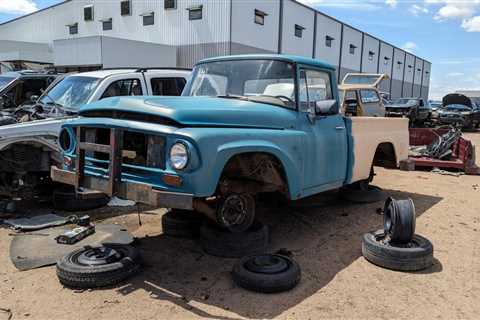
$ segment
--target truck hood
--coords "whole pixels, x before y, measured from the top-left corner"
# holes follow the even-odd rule
[[[135,114],[141,114],[166,118],[184,126],[232,127],[250,127],[280,129],[292,127],[297,115],[295,111],[272,105],[236,99],[205,97],[113,97],[83,106],[80,111],[81,116],[91,117],[114,116],[115,112]]]
[[[464,95],[456,93],[452,94],[449,94],[445,96],[442,100],[443,106],[454,105],[463,105],[471,109],[472,109],[472,103],[471,99]]]

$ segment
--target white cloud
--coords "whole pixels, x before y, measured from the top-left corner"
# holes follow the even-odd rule
[[[463,28],[468,32],[480,32],[480,16],[476,16],[474,17],[469,19],[465,19],[462,23],[462,28]]]
[[[38,8],[34,1],[30,0],[0,0],[0,13],[13,14],[27,14],[38,10]]]
[[[415,51],[418,47],[416,43],[412,42],[406,42],[402,47],[402,49],[406,51],[411,53],[411,52]]]
[[[388,6],[392,8],[393,8],[397,7],[398,1],[396,0],[386,0],[385,3]]]
[[[419,16],[421,14],[425,14],[429,13],[429,11],[426,7],[415,4],[411,6],[410,5],[409,12],[415,16]]]
[[[480,6],[480,0],[470,0],[466,1],[452,0],[425,0],[425,3],[429,5],[436,5],[440,4],[442,5],[433,18],[437,20],[456,19],[464,19],[472,17]]]

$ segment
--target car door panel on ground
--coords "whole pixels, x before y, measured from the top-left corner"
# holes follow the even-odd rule
[[[347,133],[343,116],[339,114],[337,104],[337,110],[332,110],[332,114],[317,115],[315,121],[309,121],[305,116],[304,129],[311,132],[306,135],[306,150],[313,156],[305,158],[312,160],[305,164],[305,168],[306,172],[304,184],[304,189],[315,188],[322,188],[323,185],[326,189],[332,186],[340,186],[344,183],[347,163]],[[313,109],[318,101],[335,99],[331,86],[332,82],[328,72],[320,70],[301,68],[299,74],[299,102],[300,112],[307,112]],[[309,93],[313,89],[316,93],[310,98]],[[323,95],[318,93],[323,91]]]

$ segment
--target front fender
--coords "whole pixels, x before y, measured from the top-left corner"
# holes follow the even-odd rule
[[[289,193],[291,200],[300,197],[301,189],[301,182],[299,178],[301,170],[294,160],[294,156],[286,152],[279,146],[269,141],[263,140],[243,140],[236,142],[231,142],[220,145],[217,149],[217,154],[214,167],[215,169],[211,176],[213,184],[209,183],[210,188],[207,192],[211,195],[214,193],[220,179],[223,170],[230,159],[235,156],[244,153],[260,152],[270,154],[276,157],[282,165],[286,176]]]

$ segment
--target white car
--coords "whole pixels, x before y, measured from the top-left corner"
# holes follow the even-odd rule
[[[42,184],[50,182],[49,174],[50,166],[61,161],[57,139],[61,126],[64,122],[74,118],[82,105],[106,98],[118,96],[151,95],[177,96],[181,94],[184,87],[190,76],[190,70],[182,69],[118,69],[114,70],[104,70],[71,74],[67,74],[56,79],[43,93],[40,97],[34,97],[36,104],[16,113],[19,123],[10,125],[0,126],[0,188],[0,196],[27,198],[33,197],[46,188],[41,188]]]

